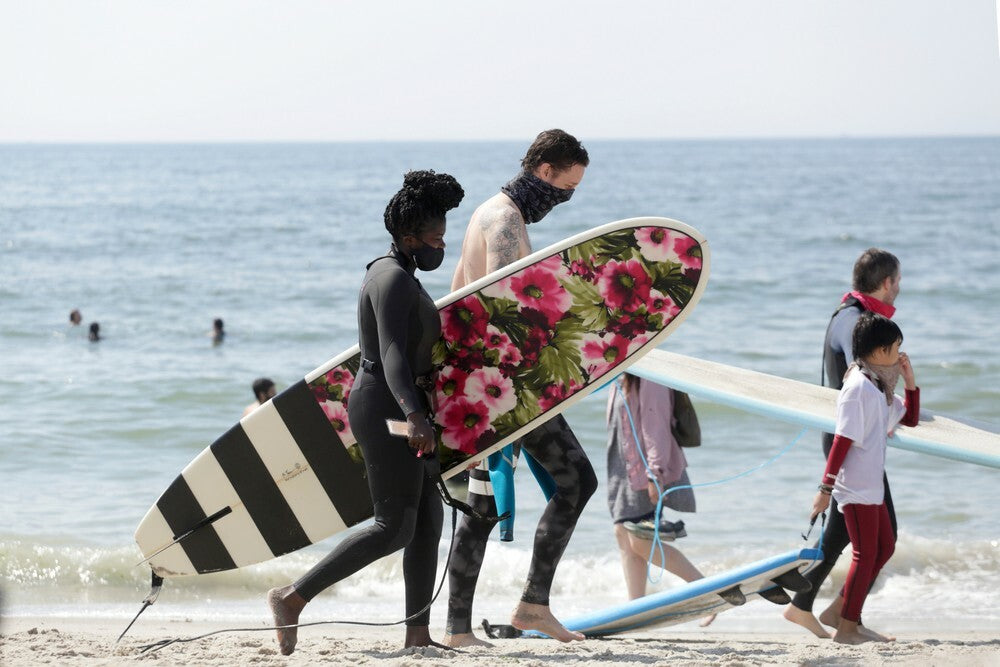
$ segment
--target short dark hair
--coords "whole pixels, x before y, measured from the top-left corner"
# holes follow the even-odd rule
[[[853,289],[862,293],[869,294],[876,291],[886,279],[894,276],[898,273],[900,265],[898,258],[890,252],[877,248],[869,248],[861,254],[854,265],[853,276]]]
[[[444,218],[446,212],[458,206],[464,196],[464,191],[453,176],[443,173],[439,174],[431,170],[409,171],[404,177],[403,187],[394,195],[387,205],[384,214],[385,227],[396,241],[408,234],[416,235],[423,231],[430,223]]]
[[[902,343],[903,337],[901,330],[895,322],[883,316],[870,311],[865,311],[860,316],[853,330],[852,339],[852,352],[854,359],[864,359],[877,349],[889,347],[898,341]]]
[[[550,129],[540,133],[528,149],[521,163],[523,169],[528,172],[532,172],[542,164],[549,163],[558,171],[563,171],[570,168],[575,164],[580,164],[585,167],[589,165],[589,156],[586,150],[576,138],[560,129]]]
[[[255,398],[260,399],[263,394],[267,392],[270,388],[274,387],[274,383],[270,378],[262,377],[257,379],[253,382],[252,387]]]

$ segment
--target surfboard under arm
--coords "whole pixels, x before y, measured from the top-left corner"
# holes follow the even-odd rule
[[[714,402],[768,417],[828,432],[834,431],[837,391],[833,389],[657,349],[652,351],[628,370],[635,375]],[[982,424],[983,428],[922,410],[918,427],[899,426],[887,444],[897,448],[994,468],[1000,468],[1000,434],[994,426]]]

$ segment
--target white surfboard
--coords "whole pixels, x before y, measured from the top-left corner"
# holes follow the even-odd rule
[[[719,593],[738,586],[748,602],[779,586],[771,580],[794,570],[803,574],[823,558],[822,552],[816,549],[800,549],[758,561],[726,572],[711,576],[602,610],[569,619],[564,622],[565,628],[591,636],[611,635],[638,629],[678,624],[727,610],[734,606],[720,597]],[[538,632],[525,632],[524,636],[544,637]]]
[[[838,390],[660,350],[653,350],[628,370],[635,375],[702,398],[750,412],[827,432],[834,432]],[[946,417],[922,410],[917,427],[898,426],[888,442],[890,446],[949,459],[996,468],[1000,468],[1000,429],[994,425],[979,424]]]

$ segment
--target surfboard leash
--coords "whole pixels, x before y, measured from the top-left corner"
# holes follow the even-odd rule
[[[331,620],[292,624],[281,626],[233,628],[221,629],[192,637],[167,639],[139,646],[140,653],[152,653],[172,644],[194,642],[218,634],[237,632],[253,632],[281,630],[331,624],[353,625],[373,627],[387,627],[403,624],[427,611],[438,598],[448,574],[457,525],[457,517],[459,509],[456,505],[464,505],[457,500],[452,506],[452,530],[448,553],[441,579],[433,596],[426,606],[417,612],[401,620],[390,622],[371,622],[351,620]],[[143,609],[150,606],[146,604]]]

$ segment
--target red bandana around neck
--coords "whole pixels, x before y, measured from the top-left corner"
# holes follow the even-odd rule
[[[895,307],[884,302],[872,296],[861,293],[857,291],[853,291],[844,295],[842,302],[847,300],[848,298],[853,297],[859,301],[865,309],[886,317],[891,319],[895,311]]]

